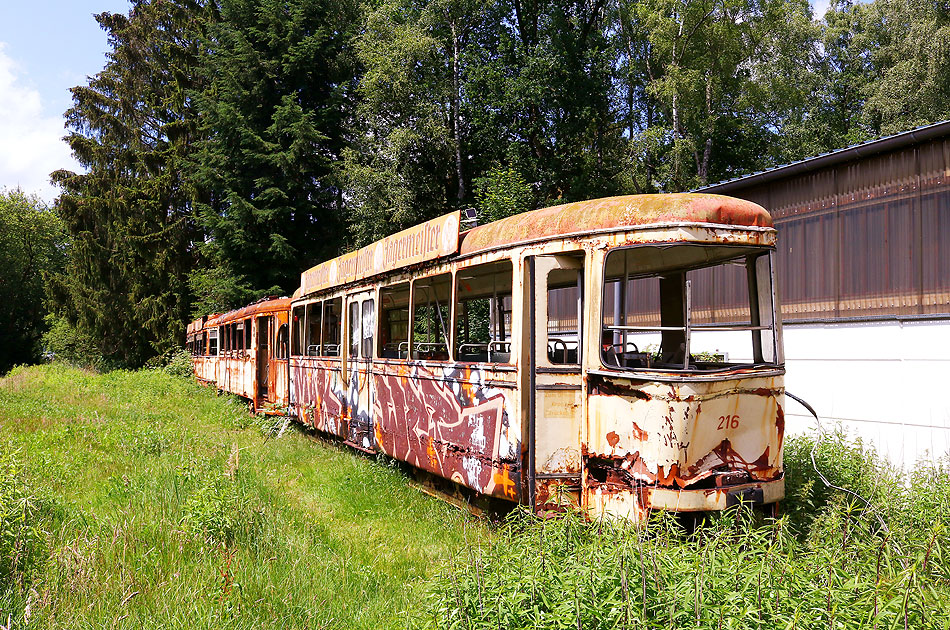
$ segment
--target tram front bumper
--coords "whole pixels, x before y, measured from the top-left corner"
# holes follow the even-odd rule
[[[756,505],[775,503],[785,497],[785,482],[784,477],[778,480],[763,482],[756,482],[718,488],[690,490],[691,489],[678,490],[662,488],[646,488],[646,504],[652,509],[661,509],[680,512],[720,511],[741,503]]]

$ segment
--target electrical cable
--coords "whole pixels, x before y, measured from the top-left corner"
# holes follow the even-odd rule
[[[813,468],[820,479],[827,487],[850,495],[860,500],[875,517],[881,526],[882,530],[890,537],[891,533],[884,520],[875,506],[868,499],[853,491],[831,483],[827,478],[819,469],[816,462],[815,454],[825,435],[825,432],[818,415],[811,405],[801,398],[785,390],[785,395],[796,401],[812,414],[815,419],[818,430],[818,438],[811,449],[810,456]]]

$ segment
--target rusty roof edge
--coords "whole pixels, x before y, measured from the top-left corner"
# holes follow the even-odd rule
[[[770,226],[760,226],[738,225],[716,223],[680,221],[681,222],[660,222],[626,226],[621,228],[615,227],[541,236],[536,238],[515,243],[503,243],[491,247],[458,254],[449,260],[458,261],[503,249],[533,245],[547,241],[571,238],[581,236],[590,236],[603,234],[635,232],[662,229],[695,228],[718,229],[726,229],[731,231],[768,232],[777,233],[777,228]],[[669,244],[679,244],[671,240]]]
[[[754,185],[766,184],[784,178],[862,158],[868,157],[889,151],[900,149],[910,145],[945,136],[950,136],[950,120],[947,120],[858,144],[769,169],[695,189],[689,192],[723,194]]]

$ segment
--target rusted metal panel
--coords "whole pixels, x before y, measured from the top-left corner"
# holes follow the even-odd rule
[[[579,202],[541,209],[517,215],[472,229],[463,235],[459,253],[465,255],[502,246],[514,246],[548,238],[588,235],[600,231],[620,232],[627,228],[668,223],[672,224],[685,223],[715,224],[727,226],[772,227],[772,218],[765,209],[754,203],[724,196],[705,194],[675,194],[671,195],[630,195]]]
[[[728,492],[747,484],[778,481],[783,477],[782,454],[784,431],[784,389],[781,376],[739,378],[735,380],[722,380],[721,374],[704,381],[696,379],[685,382],[655,382],[591,375],[587,437],[585,448],[585,498],[592,507],[611,505],[610,510],[623,512],[663,506],[651,505],[649,489],[676,491],[719,489]],[[703,505],[712,505],[709,498],[699,501]]]
[[[217,314],[209,316],[204,325],[205,328],[212,328],[227,323],[258,315],[288,311],[292,300],[291,298],[266,298],[250,305],[221,314]]]
[[[460,218],[460,211],[455,211],[387,237],[360,249],[319,264],[302,273],[300,290],[295,296],[305,295],[331,287],[347,284],[401,268],[455,254],[458,250]]]
[[[256,375],[255,361],[249,354],[233,352],[230,356],[218,356],[217,385],[219,389],[248,399],[253,401],[255,397]]]
[[[375,378],[376,391],[375,418],[376,445],[383,453],[485,494],[515,500],[521,497],[521,431],[513,387],[500,387],[505,374],[492,374],[490,370],[472,366],[441,366],[416,363],[412,365],[377,364]]]

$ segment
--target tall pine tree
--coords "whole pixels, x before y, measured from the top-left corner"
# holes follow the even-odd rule
[[[221,19],[210,31],[202,71],[207,84],[200,97],[204,138],[192,164],[198,185],[214,192],[200,208],[200,221],[209,236],[202,249],[205,267],[193,277],[192,286],[203,293],[197,296],[199,306],[232,306],[256,293],[277,292],[288,294],[299,284],[299,274],[302,269],[337,253],[343,240],[342,193],[333,169],[345,145],[344,122],[351,110],[354,64],[348,45],[351,31],[356,24],[357,6],[347,0],[302,0],[290,3],[279,0],[217,0]]]
[[[129,15],[104,13],[95,17],[107,32],[112,49],[106,66],[84,86],[73,88],[73,106],[66,114],[69,146],[86,173],[58,171],[52,175],[64,190],[57,203],[72,242],[66,271],[55,278],[53,289],[58,311],[81,331],[100,341],[102,355],[113,362],[134,366],[182,341],[188,311],[187,275],[194,264],[193,246],[196,236],[191,203],[196,193],[184,178],[185,162],[195,138],[197,114],[189,94],[193,88],[198,53],[198,29],[202,8],[198,0],[134,0]]]

